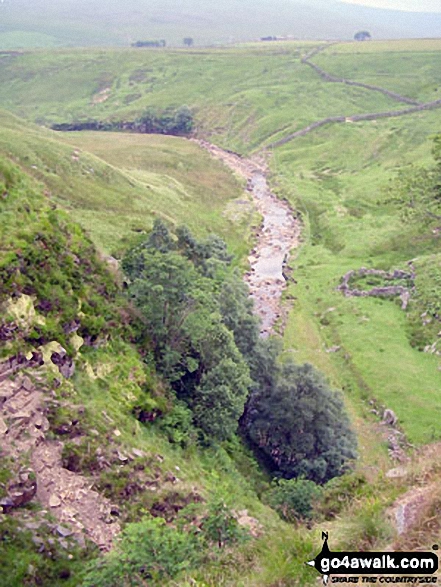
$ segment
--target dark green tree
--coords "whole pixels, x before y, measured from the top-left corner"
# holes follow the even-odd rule
[[[145,321],[145,338],[150,340],[153,347],[156,366],[173,386],[178,397],[192,409],[195,423],[203,431],[205,440],[225,440],[234,434],[243,411],[250,385],[249,368],[246,361],[236,344],[233,332],[223,320],[220,305],[220,293],[225,276],[225,268],[229,259],[222,239],[211,237],[199,242],[186,228],[177,229],[177,239],[173,238],[164,224],[157,221],[148,239],[128,252],[122,266],[129,279],[129,294]]]
[[[259,341],[259,322],[257,317],[252,313],[253,307],[252,301],[249,297],[249,290],[238,275],[234,274],[227,277],[222,286],[219,300],[222,319],[225,325],[233,332],[235,341],[237,346],[241,352],[247,359],[250,362],[255,355],[257,346]]]
[[[367,31],[358,31],[354,36],[354,40],[359,41],[366,41],[371,39],[371,34]]]
[[[345,472],[351,462],[356,456],[356,442],[340,396],[331,390],[322,376],[309,364],[299,366],[290,361],[280,367],[272,385],[255,392],[249,403],[244,419],[245,430],[254,447],[271,463],[273,470],[286,478],[304,477],[318,483],[322,483]]]
[[[190,47],[194,45],[194,39],[190,37],[187,37],[183,39],[183,43],[186,47]]]

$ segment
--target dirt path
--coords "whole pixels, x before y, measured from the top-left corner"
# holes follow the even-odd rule
[[[257,236],[257,242],[249,257],[250,269],[245,276],[245,280],[249,287],[255,306],[255,312],[261,320],[261,336],[266,337],[272,333],[275,324],[282,314],[281,299],[283,291],[286,286],[286,279],[284,275],[284,268],[291,252],[298,247],[300,242],[301,226],[300,220],[294,216],[292,211],[288,204],[275,196],[271,191],[266,181],[267,171],[264,159],[260,156],[250,159],[245,159],[236,154],[222,149],[204,141],[198,141],[199,145],[206,149],[216,158],[223,161],[231,169],[247,180],[247,188],[252,195],[256,208],[261,215],[263,220]]]
[[[3,455],[11,457],[15,461],[27,460],[36,480],[36,497],[43,507],[55,517],[60,525],[60,532],[64,532],[63,528],[67,529],[65,535],[73,535],[81,545],[87,537],[105,551],[110,549],[114,538],[120,531],[119,524],[113,521],[110,515],[111,505],[108,500],[92,489],[92,482],[81,474],[70,472],[62,466],[61,453],[63,446],[62,442],[50,439],[47,434],[49,430],[49,423],[46,417],[47,401],[55,401],[39,382],[38,374],[32,382],[28,376],[18,374],[12,379],[3,376],[0,369],[0,442]]]

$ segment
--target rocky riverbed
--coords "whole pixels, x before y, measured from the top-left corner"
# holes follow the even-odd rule
[[[199,141],[200,145],[247,180],[247,189],[251,193],[256,207],[262,218],[262,222],[259,228],[255,245],[249,257],[250,268],[245,275],[245,279],[250,289],[250,294],[254,301],[255,312],[261,320],[261,336],[266,337],[272,333],[275,324],[282,314],[281,298],[286,285],[286,280],[284,268],[292,251],[299,246],[301,230],[301,222],[294,214],[288,203],[276,197],[271,191],[267,182],[267,169],[263,158],[246,159],[204,141]]]

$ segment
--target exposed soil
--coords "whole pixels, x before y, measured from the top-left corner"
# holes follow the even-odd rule
[[[114,538],[120,531],[119,523],[113,521],[110,515],[111,503],[97,492],[91,489],[93,483],[82,475],[73,473],[62,467],[61,457],[62,443],[48,438],[49,423],[46,417],[46,403],[54,400],[50,393],[44,388],[37,374],[32,382],[27,375],[17,374],[13,380],[2,377],[2,369],[0,364],[0,438],[2,455],[11,457],[17,462],[27,460],[36,478],[36,497],[43,507],[54,515],[58,522],[69,529],[81,545],[87,537],[105,551],[110,549]]]
[[[264,158],[260,157],[245,159],[236,154],[222,149],[204,141],[198,141],[199,145],[206,149],[216,158],[221,160],[231,169],[247,180],[247,189],[252,195],[255,205],[263,220],[257,234],[257,241],[249,257],[250,269],[245,276],[245,280],[250,289],[250,294],[254,301],[254,310],[261,320],[261,336],[266,337],[272,333],[275,325],[282,314],[281,298],[286,285],[286,279],[284,269],[291,252],[299,246],[301,230],[301,222],[294,214],[287,202],[282,201],[271,192],[267,182],[267,170]]]

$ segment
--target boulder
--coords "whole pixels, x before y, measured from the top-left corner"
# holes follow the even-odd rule
[[[393,426],[397,424],[398,419],[394,412],[390,409],[385,409],[384,413],[383,414],[383,422],[388,425]]]
[[[20,471],[17,479],[9,484],[6,497],[0,500],[0,505],[5,513],[12,509],[24,506],[32,500],[36,494],[37,490],[37,484],[34,472],[30,469],[24,469]]]

